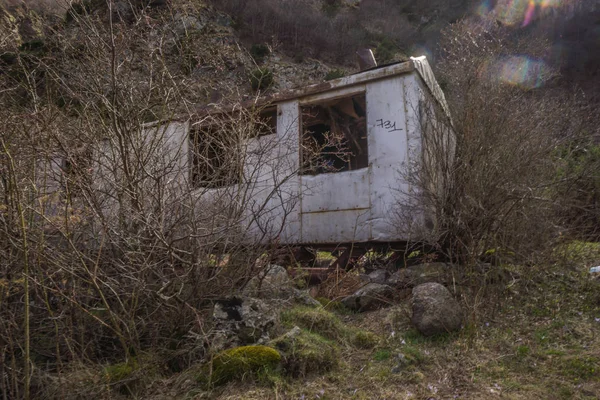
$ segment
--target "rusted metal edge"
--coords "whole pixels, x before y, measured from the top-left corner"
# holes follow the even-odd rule
[[[263,96],[235,104],[221,105],[213,104],[197,108],[192,114],[181,114],[168,119],[164,119],[144,124],[144,127],[151,127],[166,122],[183,121],[192,118],[199,118],[210,115],[235,112],[238,109],[244,109],[259,108],[295,99],[301,99],[309,96],[339,89],[353,86],[376,80],[384,79],[388,77],[408,73],[415,70],[415,66],[412,61],[408,61],[369,70],[329,81],[315,84],[300,88],[288,90],[270,95]]]
[[[353,211],[363,211],[370,210],[370,208],[368,207],[358,207],[354,208],[349,208],[330,210],[326,210],[306,211],[301,211],[298,213],[303,214],[315,214],[330,213],[334,212]]]

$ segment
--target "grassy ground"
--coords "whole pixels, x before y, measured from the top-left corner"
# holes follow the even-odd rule
[[[410,327],[408,306],[403,304],[369,313],[339,315],[345,326],[369,330],[379,337],[379,344],[373,349],[360,349],[350,346],[341,346],[341,362],[338,368],[327,373],[310,375],[301,379],[279,379],[266,385],[232,384],[209,394],[200,395],[196,398],[239,399],[494,399],[600,399],[600,281],[591,278],[588,272],[590,266],[600,264],[600,246],[577,243],[557,252],[554,265],[541,267],[509,266],[506,280],[475,291],[459,287],[469,319],[461,333],[430,339],[423,338]],[[403,361],[399,362],[399,354],[403,355]]]
[[[440,337],[424,338],[410,326],[410,311],[406,301],[371,313],[351,314],[332,302],[331,313],[322,309],[295,308],[281,313],[282,333],[294,326],[301,328],[300,347],[287,349],[287,358],[292,358],[294,375],[281,370],[253,377],[244,376],[210,391],[201,388],[193,369],[174,376],[156,379],[136,397],[147,399],[218,399],[222,400],[315,399],[600,399],[600,279],[591,277],[588,267],[600,264],[600,244],[574,243],[553,254],[554,261],[541,266],[522,266],[504,265],[498,279],[487,285],[463,285],[452,288],[461,300],[467,316],[464,328],[457,333]],[[109,389],[110,398],[122,398],[114,389]]]

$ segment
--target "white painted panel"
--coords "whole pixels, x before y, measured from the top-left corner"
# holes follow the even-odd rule
[[[363,85],[355,85],[348,87],[341,88],[335,91],[327,92],[305,97],[300,100],[300,105],[312,104],[324,101],[328,101],[344,97],[350,97],[359,94],[363,93],[366,87],[363,83]]]
[[[175,123],[169,124],[168,128],[164,134],[165,148],[168,159],[176,161],[176,165],[180,168],[178,172],[187,172],[187,167],[189,164],[189,122],[184,122],[182,123]]]
[[[277,133],[249,139],[246,144],[242,183],[228,187],[211,189],[199,188],[195,190],[196,202],[200,212],[205,209],[228,212],[230,216],[237,214],[236,208],[241,210],[239,221],[240,234],[250,243],[277,241],[281,243],[294,243],[300,240],[299,202],[300,196],[298,170],[299,160],[298,139],[298,101],[290,101],[278,105],[277,126]]]
[[[278,239],[283,243],[298,243],[301,239],[300,200],[300,177],[298,173],[300,164],[299,135],[299,128],[300,118],[298,101],[294,100],[279,104],[278,110],[277,133],[280,143],[279,155],[282,162],[277,168],[279,179],[276,185],[281,196],[281,204],[285,207],[285,211],[280,222],[282,229]]]
[[[271,237],[273,228],[272,221],[276,217],[277,209],[273,209],[271,203],[274,181],[272,163],[276,155],[277,151],[276,147],[277,141],[276,135],[269,135],[256,138],[250,139],[247,148],[247,156],[244,165],[244,181],[246,185],[241,201],[244,207],[245,215],[244,223],[248,232],[253,240],[259,241],[264,237]]]
[[[420,106],[420,102],[425,100],[423,91],[420,82],[420,77],[415,73],[404,77],[404,95],[406,107],[406,115],[408,138],[408,160],[402,167],[402,174],[411,177],[409,184],[406,187],[407,195],[403,197],[402,202],[399,206],[403,206],[405,210],[402,214],[401,222],[402,234],[408,238],[413,238],[423,233],[424,223],[424,208],[422,202],[421,190],[416,175],[421,173],[423,157],[422,148],[422,128]]]
[[[363,241],[369,240],[370,232],[369,217],[370,213],[368,209],[360,210],[352,210],[312,213],[302,213],[302,243],[337,243]]]
[[[419,166],[422,160],[421,137],[421,126],[419,106],[420,101],[424,100],[423,93],[416,74],[404,77],[404,96],[406,108],[406,118],[408,145],[407,153],[410,172],[414,172]]]
[[[65,179],[63,168],[64,167],[65,159],[57,156],[50,158],[41,158],[36,161],[36,180],[37,190],[41,193],[46,194],[64,190],[64,186],[63,183]]]
[[[370,208],[369,168],[364,168],[359,170],[323,174],[312,176],[302,176],[302,205],[301,209],[303,213],[308,212],[330,211],[361,208]]]
[[[249,187],[243,201],[246,211],[249,228],[257,241],[264,241],[278,239],[284,230],[292,228],[287,225],[296,220],[298,212],[295,205],[299,202],[299,196],[295,169],[291,168],[290,160],[296,156],[291,151],[292,147],[286,144],[287,137],[282,138],[275,135],[270,135],[251,140],[248,150],[248,158],[245,164],[245,181]],[[295,238],[299,238],[297,232]],[[299,226],[299,221],[295,224]]]
[[[290,243],[297,242],[300,238],[299,201],[299,182],[297,172],[299,163],[298,146],[298,105],[297,100],[279,104],[277,119],[277,134],[265,136],[252,140],[248,147],[248,157],[245,163],[245,180],[248,185],[248,193],[244,197],[244,206],[246,210],[246,218],[245,223],[252,239],[261,242],[272,240],[277,240],[281,243]]]
[[[398,224],[395,220],[395,208],[403,199],[404,194],[408,189],[407,185],[401,178],[399,171],[406,162],[408,153],[408,139],[407,112],[404,100],[404,75],[368,84],[367,89],[367,119],[369,130],[369,155],[371,166],[371,240],[391,241],[404,239],[399,235]]]
[[[369,161],[377,168],[405,162],[406,156],[406,145],[407,131],[403,98],[403,77],[394,77],[393,79],[371,82],[367,87],[366,99],[367,103],[367,122],[369,133]],[[373,174],[378,173],[374,169]]]

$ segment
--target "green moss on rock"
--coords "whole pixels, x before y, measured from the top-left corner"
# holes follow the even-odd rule
[[[283,365],[285,373],[294,377],[301,376],[305,376],[311,373],[322,373],[333,369],[338,365],[340,354],[338,347],[334,342],[325,338],[319,334],[300,329],[296,327],[288,333],[273,340],[270,344],[281,352],[283,356]]]
[[[214,385],[223,384],[232,380],[250,377],[255,377],[260,373],[274,370],[279,364],[281,360],[281,356],[278,351],[270,347],[259,345],[254,345],[250,346],[243,346],[223,351],[214,357],[212,361],[212,375],[209,370],[205,370],[205,376],[199,378]]]
[[[378,336],[371,332],[356,328],[352,328],[344,325],[336,315],[323,308],[312,308],[301,306],[284,311],[281,315],[281,319],[284,324],[289,327],[297,326],[311,333],[319,335],[330,340],[357,348],[367,349],[374,348],[379,342]]]
[[[348,314],[353,312],[347,308],[344,304],[339,301],[335,301],[324,297],[317,297],[316,300],[328,311],[335,312],[339,314]]]
[[[284,311],[281,316],[282,322],[290,327],[296,325],[312,333],[315,333],[332,340],[340,340],[346,336],[346,329],[336,315],[322,308],[313,308],[300,306]]]

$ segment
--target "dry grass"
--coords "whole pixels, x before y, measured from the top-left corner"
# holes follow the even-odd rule
[[[578,259],[577,267],[568,268],[562,261],[542,267],[512,267],[519,277],[501,287],[489,288],[486,293],[501,292],[503,300],[500,304],[492,304],[487,294],[479,295],[481,303],[465,328],[458,334],[430,339],[423,338],[411,328],[406,304],[369,313],[339,316],[342,323],[350,327],[370,330],[381,338],[381,344],[373,349],[341,348],[341,368],[321,375],[314,375],[298,380],[279,379],[266,386],[231,384],[217,393],[195,394],[192,398],[245,399],[421,399],[427,398],[446,399],[534,399],[597,399],[600,395],[600,283],[589,278],[586,266],[600,259],[600,252],[586,245],[586,255],[572,254],[574,246],[559,258],[563,260]],[[410,361],[399,372],[392,373],[400,352]],[[473,295],[462,298],[466,305],[475,301]],[[474,289],[462,293],[477,293]]]
[[[256,383],[232,382],[211,392],[202,391],[193,378],[197,368],[166,378],[157,379],[139,395],[148,399],[237,399],[241,400],[290,399],[526,399],[598,399],[600,394],[600,282],[591,278],[587,272],[590,265],[600,260],[600,246],[576,244],[563,247],[553,255],[554,261],[542,266],[506,266],[514,271],[514,279],[499,286],[482,289],[465,288],[461,291],[463,304],[474,310],[462,331],[456,334],[426,339],[411,328],[407,303],[369,313],[338,315],[336,326],[344,330],[368,330],[380,339],[375,348],[363,349],[339,341],[339,366],[328,372],[310,372],[300,378],[292,378],[276,373]],[[401,369],[395,370],[400,352],[406,360]],[[95,380],[88,373],[85,378],[88,383]],[[119,395],[113,392],[111,396],[116,399]],[[111,393],[103,392],[104,398]],[[475,300],[480,305],[473,307]]]
[[[353,293],[366,283],[365,281],[361,280],[359,274],[355,271],[348,272],[338,269],[335,273],[331,274],[319,287],[317,297],[325,297],[333,300],[334,301],[339,300]]]

